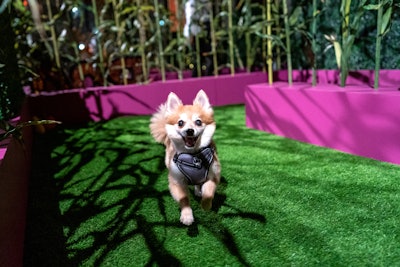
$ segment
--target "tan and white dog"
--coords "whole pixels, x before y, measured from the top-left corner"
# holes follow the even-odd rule
[[[171,92],[168,97],[167,101],[159,107],[158,111],[152,116],[150,126],[151,133],[156,141],[165,145],[165,164],[169,171],[168,177],[169,181],[169,189],[173,198],[179,203],[181,210],[180,221],[186,225],[191,225],[194,221],[193,213],[190,207],[188,185],[194,185],[195,195],[201,197],[201,205],[204,210],[210,210],[216,189],[220,181],[221,166],[216,153],[216,148],[212,139],[216,128],[216,124],[214,120],[214,113],[206,93],[201,89],[197,94],[192,105],[184,105],[180,99],[175,93]]]

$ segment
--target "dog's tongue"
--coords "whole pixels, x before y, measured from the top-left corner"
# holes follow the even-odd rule
[[[185,145],[188,147],[193,147],[195,145],[196,139],[193,137],[186,137],[185,140]]]

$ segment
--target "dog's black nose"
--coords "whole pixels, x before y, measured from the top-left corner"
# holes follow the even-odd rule
[[[187,136],[193,136],[194,134],[194,129],[187,129],[186,132]]]

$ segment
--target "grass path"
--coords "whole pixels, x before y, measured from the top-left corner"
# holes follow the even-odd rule
[[[223,177],[212,212],[203,212],[194,196],[192,202],[196,222],[188,228],[179,223],[179,209],[168,193],[163,147],[152,140],[148,128],[149,116],[119,118],[103,123],[95,123],[77,128],[67,128],[36,138],[29,204],[25,260],[25,266],[264,266],[394,266],[400,264],[400,182],[400,167],[290,140],[246,128],[244,124],[244,106],[216,107],[217,130],[215,137],[222,166]]]

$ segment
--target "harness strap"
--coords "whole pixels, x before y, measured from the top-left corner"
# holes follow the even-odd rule
[[[186,153],[175,154],[173,160],[177,165],[180,171],[184,174],[187,179],[189,184],[198,185],[203,183],[206,181],[209,169],[214,157],[214,149],[210,147],[203,148],[199,153],[194,154]]]

